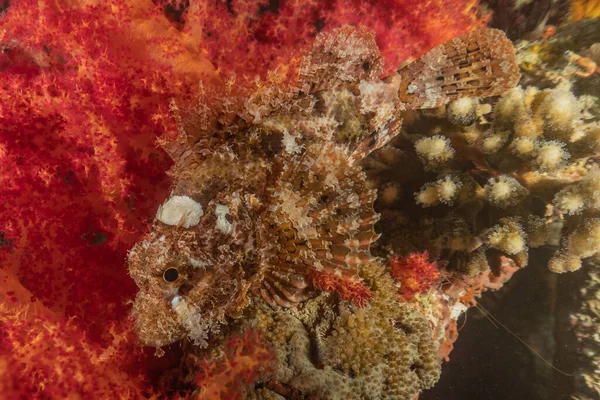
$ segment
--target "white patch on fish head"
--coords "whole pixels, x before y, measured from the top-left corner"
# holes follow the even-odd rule
[[[156,217],[159,221],[167,225],[174,226],[182,226],[186,228],[197,225],[204,214],[201,204],[187,196],[176,196],[171,197],[159,207]]]

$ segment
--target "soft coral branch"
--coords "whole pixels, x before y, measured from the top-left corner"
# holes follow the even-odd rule
[[[246,330],[241,334],[234,335],[228,338],[224,345],[225,352],[223,356],[211,362],[203,361],[199,364],[200,372],[196,378],[199,388],[197,399],[219,399],[234,400],[243,398],[244,389],[249,385],[253,385],[258,378],[269,370],[269,363],[276,358],[263,341],[258,331]]]
[[[356,307],[364,307],[373,294],[369,288],[361,281],[352,281],[330,273],[322,272],[312,271],[310,277],[313,285],[316,289],[328,292],[333,292],[339,295],[341,300],[352,302]]]
[[[324,30],[329,31],[344,25],[360,25],[375,32],[377,42],[385,60],[385,75],[398,68],[403,61],[420,56],[433,47],[463,33],[481,27],[487,23],[488,16],[481,14],[477,0],[387,0],[383,1],[365,0],[282,0],[278,2],[247,0],[233,0],[215,3],[190,1],[190,6],[183,16],[186,21],[203,21],[203,25],[195,24],[184,24],[184,30],[195,27],[196,37],[202,37],[202,46],[220,71],[228,73],[234,72],[242,81],[253,80],[256,75],[264,77],[267,71],[277,69],[282,74],[294,78],[303,53],[308,48],[317,34]],[[204,27],[199,33],[198,25]]]
[[[400,292],[403,297],[408,300],[412,300],[417,293],[424,293],[428,291],[440,281],[440,272],[435,262],[429,262],[428,255],[426,251],[422,253],[413,253],[406,257],[393,256],[389,261],[390,273],[395,281],[400,282]]]
[[[3,244],[0,248],[0,276],[7,288],[2,301],[4,306],[18,304],[20,308],[3,309],[0,333],[3,339],[0,365],[14,365],[39,358],[42,350],[50,352],[48,362],[27,362],[29,370],[12,369],[7,377],[16,384],[11,390],[22,391],[21,398],[33,394],[55,398],[74,393],[93,393],[98,382],[98,397],[109,398],[109,387],[120,386],[143,392],[146,382],[129,373],[127,357],[116,357],[110,368],[98,358],[118,340],[118,354],[138,354],[133,335],[125,334],[127,309],[125,303],[137,291],[124,266],[127,250],[144,234],[159,204],[168,193],[169,183],[166,172],[170,165],[168,158],[156,145],[157,138],[177,135],[177,128],[169,107],[171,99],[185,101],[194,96],[198,80],[215,72],[201,54],[189,52],[184,39],[157,10],[151,1],[75,1],[23,0],[12,3],[0,19],[0,164],[0,229]],[[148,373],[157,362],[146,362],[135,374],[144,369]],[[71,378],[67,373],[70,364],[79,371]],[[112,370],[119,371],[119,380],[112,375]],[[51,343],[56,349],[46,348]]]

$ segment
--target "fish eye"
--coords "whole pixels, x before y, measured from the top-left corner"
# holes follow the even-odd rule
[[[167,282],[171,283],[177,281],[178,277],[179,279],[180,274],[177,268],[171,267],[167,269],[166,269],[163,274],[163,279]]]

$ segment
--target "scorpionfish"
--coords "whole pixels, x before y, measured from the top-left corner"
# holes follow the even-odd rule
[[[435,48],[382,80],[383,61],[372,33],[360,28],[346,27],[318,35],[311,50],[303,57],[297,82],[283,85],[274,74],[240,96],[236,83],[229,82],[220,93],[206,89],[196,105],[175,112],[181,130],[178,138],[162,145],[176,163],[169,172],[173,180],[172,194],[159,208],[151,232],[128,252],[129,271],[139,288],[132,312],[142,344],[159,347],[188,337],[200,346],[207,346],[210,334],[240,315],[252,301],[264,301],[274,307],[290,307],[316,294],[309,278],[312,270],[331,274],[349,282],[357,282],[360,266],[374,261],[369,248],[379,237],[373,227],[380,217],[373,209],[376,191],[368,187],[359,161],[400,133],[403,111],[437,107],[460,97],[481,97],[498,95],[517,84],[519,77],[513,45],[500,30],[484,29],[465,34]]]

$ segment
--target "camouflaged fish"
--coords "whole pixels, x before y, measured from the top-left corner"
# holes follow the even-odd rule
[[[272,79],[257,85],[245,98],[233,95],[236,85],[229,85],[229,92],[204,98],[195,109],[179,112],[181,134],[178,140],[164,146],[175,162],[171,172],[174,184],[171,195],[159,209],[151,233],[130,251],[128,259],[130,273],[140,289],[132,310],[141,341],[146,345],[163,346],[188,336],[200,345],[206,345],[211,331],[239,316],[250,302],[260,298],[274,307],[289,307],[310,297],[314,292],[309,277],[311,271],[323,271],[351,281],[357,281],[360,266],[372,261],[370,246],[378,237],[373,228],[379,217],[372,207],[377,193],[366,186],[366,177],[357,163],[400,132],[402,111],[437,107],[457,98],[467,96],[477,97],[498,95],[517,84],[519,77],[512,45],[502,32],[490,28],[471,32],[436,48],[385,79],[377,78],[382,74],[383,62],[372,34],[359,28],[345,27],[318,36],[311,52],[304,57],[297,86],[286,87]]]

